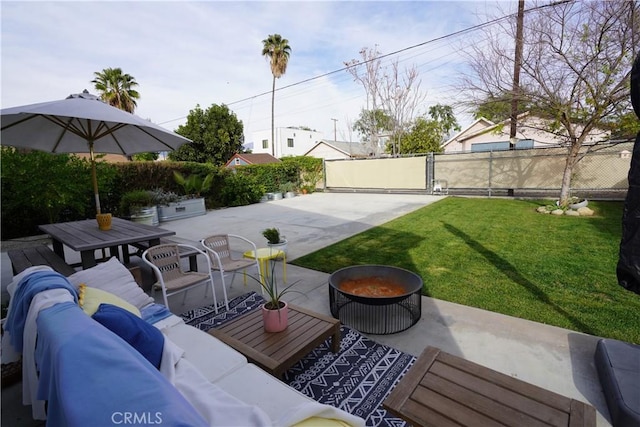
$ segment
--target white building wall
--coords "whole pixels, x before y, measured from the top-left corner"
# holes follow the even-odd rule
[[[316,145],[322,138],[321,132],[303,130],[296,128],[275,128],[275,153],[272,153],[271,140],[271,129],[254,132],[252,135],[254,145],[252,153],[265,153],[274,154],[275,157],[280,158],[288,156],[299,156],[303,155]],[[267,140],[268,148],[263,148],[263,141]],[[288,146],[291,140],[293,147]]]

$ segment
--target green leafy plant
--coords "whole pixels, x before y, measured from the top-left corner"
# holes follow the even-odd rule
[[[298,280],[288,285],[279,286],[275,269],[275,262],[271,262],[270,274],[268,274],[261,280],[251,275],[247,275],[261,284],[260,285],[266,294],[265,308],[269,310],[280,310],[284,305],[281,300],[284,295],[291,292],[301,293],[301,292],[291,288],[300,282]]]
[[[275,228],[268,228],[262,231],[262,235],[267,239],[268,243],[272,244],[276,244],[281,243],[281,239],[279,229]]]
[[[175,181],[181,186],[182,186],[187,196],[191,196],[200,197],[201,193],[205,192],[209,190],[212,184],[213,180],[213,174],[210,174],[203,178],[199,175],[193,174],[185,178],[178,170],[173,172]]]
[[[120,208],[122,213],[127,216],[139,214],[142,209],[153,205],[152,195],[148,191],[144,190],[134,190],[126,193],[122,196],[120,204]]]
[[[176,202],[180,200],[180,196],[175,193],[171,191],[167,191],[161,188],[157,188],[148,191],[152,199],[153,204],[163,206],[167,206],[171,203]]]
[[[280,191],[285,193],[288,192],[295,192],[296,188],[296,184],[293,182],[289,182],[286,182],[280,185],[279,189]]]

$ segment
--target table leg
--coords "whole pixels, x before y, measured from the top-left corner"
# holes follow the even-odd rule
[[[129,248],[128,250],[129,245],[128,244],[124,244],[121,246],[122,250],[123,263],[125,264],[129,264],[130,263],[130,259]]]
[[[260,267],[260,280],[263,286],[264,285],[266,284],[266,280],[268,276],[266,276],[268,273],[268,260],[262,259],[263,258],[259,259]]]
[[[115,247],[110,247],[109,250],[110,257],[114,257],[114,256],[118,259],[120,259],[119,252],[119,247],[117,246],[113,246]]]
[[[87,269],[95,266],[96,262],[94,250],[88,250],[86,251],[82,251],[81,254],[82,267],[83,269]]]
[[[286,278],[286,253],[283,252],[283,283],[286,283],[287,279]]]
[[[54,253],[64,260],[65,258],[64,252],[64,248],[62,242],[58,240],[52,238],[53,249]]]
[[[189,261],[190,271],[195,272],[199,271],[198,270],[197,259],[196,255],[192,255],[190,256],[189,257]]]

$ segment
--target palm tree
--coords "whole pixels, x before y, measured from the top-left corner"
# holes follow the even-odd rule
[[[272,155],[275,156],[275,133],[274,120],[275,86],[276,78],[280,78],[286,71],[291,50],[288,40],[283,38],[278,34],[274,34],[269,36],[263,41],[263,46],[262,55],[269,58],[271,70],[273,76],[272,93],[272,140]]]
[[[94,72],[95,79],[90,82],[95,83],[95,88],[100,94],[101,99],[110,105],[133,114],[137,105],[136,100],[140,97],[139,93],[132,88],[139,85],[130,74],[123,74],[121,68],[107,68],[100,72]]]

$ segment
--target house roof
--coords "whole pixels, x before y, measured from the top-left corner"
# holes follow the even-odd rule
[[[505,127],[510,125],[511,119],[510,117],[500,122],[495,123],[483,117],[482,117],[474,121],[471,125],[470,125],[444,143],[443,148],[454,141],[461,142],[466,140],[491,131],[501,126]],[[530,112],[525,112],[518,115],[517,120],[519,121],[531,115]]]
[[[361,143],[357,142],[336,141],[332,140],[322,140],[317,143],[303,155],[307,155],[315,149],[320,145],[325,145],[330,147],[348,156],[353,157],[367,157],[369,153],[366,146]]]
[[[248,164],[257,164],[276,163],[282,161],[268,153],[235,153],[229,160],[225,165],[226,166],[232,163],[233,159],[239,158]]]
[[[464,139],[469,136],[477,134],[477,131],[473,131],[474,128],[477,129],[479,125],[484,127],[481,128],[483,132],[489,127],[495,126],[495,123],[483,117],[476,119],[475,121],[445,142],[444,142],[442,146],[445,147],[454,141],[459,141]]]

